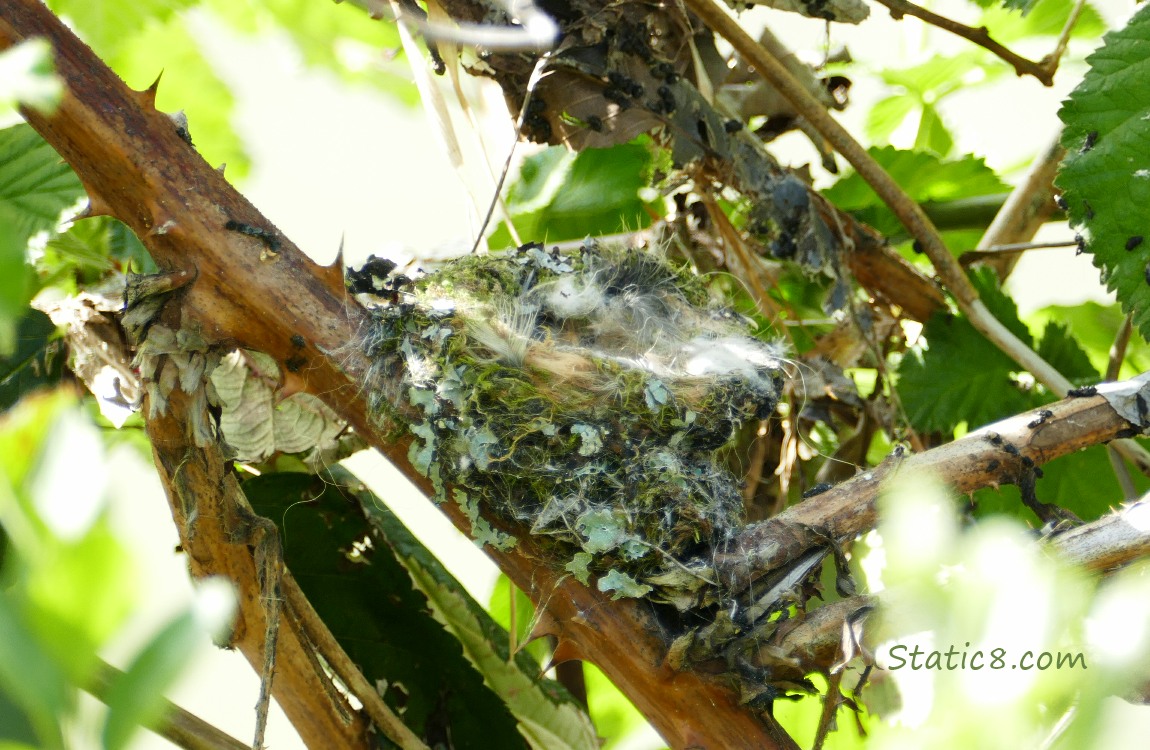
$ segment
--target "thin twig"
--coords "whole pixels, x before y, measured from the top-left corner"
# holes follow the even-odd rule
[[[991,38],[986,27],[971,27],[932,12],[905,0],[877,0],[891,10],[892,18],[900,19],[905,15],[909,15],[970,41],[988,50],[1012,66],[1018,75],[1032,75],[1047,87],[1053,84],[1053,72],[1044,65],[1022,57]]]
[[[1085,0],[1077,0],[1061,32],[1053,52],[1042,60],[1042,65],[1049,73],[1052,78],[1058,67],[1067,47],[1070,34],[1080,17],[1085,5]]]
[[[1030,166],[1025,177],[1011,193],[998,211],[976,247],[980,250],[990,249],[994,246],[1030,242],[1044,222],[1049,220],[1055,212],[1053,181],[1059,165],[1066,151],[1060,145],[1061,127]],[[1006,279],[1016,264],[1019,256],[1000,256],[987,261],[986,265],[992,267],[1001,281]]]
[[[249,750],[249,746],[232,737],[204,720],[167,700],[163,700],[163,710],[160,716],[146,725],[149,729],[178,747],[188,750]],[[84,690],[102,702],[107,703],[113,684],[125,674],[111,665],[99,659],[94,674]]]
[[[290,573],[285,569],[281,583],[286,609],[297,622],[315,649],[335,675],[362,704],[365,712],[379,731],[403,750],[427,750],[427,745],[384,703],[377,690],[369,684],[363,674],[353,663],[314,609]]]
[[[992,315],[922,209],[867,152],[789,73],[783,65],[745,32],[734,19],[711,0],[685,0],[686,4],[711,28],[730,43],[776,90],[789,100],[796,111],[816,127],[869,185],[919,243],[942,281],[954,296],[960,309],[974,328],[1060,398],[1072,388],[1070,381],[1043,359]],[[1143,473],[1150,475],[1150,453],[1130,440],[1114,441],[1122,455],[1136,464]]]
[[[1073,247],[1078,243],[1074,240],[1062,240],[1064,241],[1040,242],[1024,242],[996,245],[990,246],[984,250],[976,251],[989,254],[1019,252],[1028,250],[1039,249],[1047,249]]]
[[[1132,315],[1127,315],[1110,350],[1107,369],[1103,380],[1112,381],[1118,378],[1132,332]],[[1121,460],[1120,450],[1112,445],[1107,445],[1107,453],[1124,496],[1126,500],[1131,501],[1138,497],[1139,493],[1133,482],[1127,466]]]

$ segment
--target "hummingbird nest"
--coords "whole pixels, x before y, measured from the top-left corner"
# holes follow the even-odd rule
[[[372,362],[366,385],[370,408],[384,426],[413,435],[409,456],[413,465],[433,482],[441,501],[449,494],[470,515],[477,540],[499,547],[515,545],[516,539],[491,527],[480,514],[495,514],[526,527],[585,585],[594,576],[599,590],[673,604],[681,610],[722,601],[709,560],[731,542],[742,521],[741,481],[727,469],[721,455],[743,423],[771,415],[782,391],[782,359],[772,346],[748,334],[744,319],[713,303],[699,277],[671,265],[660,252],[631,250],[588,242],[570,256],[534,243],[507,253],[464,257],[415,280],[394,273],[394,264],[374,258],[348,278],[351,291],[372,296],[370,319],[358,341]]]

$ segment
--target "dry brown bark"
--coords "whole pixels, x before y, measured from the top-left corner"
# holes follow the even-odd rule
[[[0,49],[37,35],[50,40],[67,93],[55,114],[26,113],[27,119],[67,160],[86,185],[95,212],[116,215],[142,239],[161,268],[191,281],[174,295],[181,326],[196,329],[213,345],[251,348],[268,353],[282,363],[291,387],[318,394],[426,492],[431,487],[407,462],[407,440],[382,441],[365,414],[357,379],[366,364],[344,346],[363,315],[343,289],[341,269],[314,266],[181,138],[170,120],[153,107],[153,93],[131,91],[36,0],[4,0],[0,17]],[[594,661],[631,698],[672,747],[796,747],[769,716],[750,711],[722,677],[675,671],[665,662],[667,643],[649,606],[637,600],[614,601],[558,572],[525,532],[519,531],[520,545],[510,552],[489,551],[501,568],[547,612],[541,630],[558,637],[558,655]],[[1061,401],[1039,429],[1029,427],[1033,413],[994,428],[1019,451],[1005,459],[1002,448],[983,433],[901,462],[930,468],[962,492],[1013,478],[1023,455],[1038,464],[1082,446],[1110,440],[1130,428],[1100,397]],[[830,538],[842,540],[874,525],[877,481],[891,467],[875,469],[744,532],[737,554],[723,562],[724,578],[741,586]],[[304,648],[292,647],[290,626],[282,644],[275,694],[310,746],[360,746],[367,722],[360,716],[341,719],[344,708],[315,682],[316,672]],[[223,558],[208,562],[191,555],[196,574],[220,572],[233,576],[245,594],[239,644],[258,671],[261,665],[264,631],[251,551],[230,539],[218,539],[219,545],[231,544]],[[201,471],[203,487],[227,475],[207,453],[188,462],[180,420],[174,415],[151,422],[157,465],[170,490],[174,513],[180,523],[180,471]],[[823,619],[811,623],[822,636],[811,666],[826,658],[835,628]],[[261,238],[224,229],[227,222],[241,222],[269,233]],[[451,503],[441,506],[465,532],[468,523]]]

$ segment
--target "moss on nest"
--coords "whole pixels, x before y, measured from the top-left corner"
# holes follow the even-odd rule
[[[772,413],[781,389],[780,361],[769,346],[748,335],[740,318],[709,304],[707,291],[695,276],[671,266],[661,254],[588,244],[571,256],[530,244],[507,254],[465,257],[413,282],[394,277],[369,283],[388,301],[374,307],[360,342],[373,363],[368,382],[369,400],[381,421],[406,426],[414,437],[410,454],[413,465],[432,480],[443,500],[446,486],[475,521],[476,538],[499,547],[515,543],[479,518],[481,506],[519,522],[570,561],[566,568],[586,583],[594,573],[600,589],[618,596],[645,596],[684,608],[715,601],[721,596],[708,571],[711,554],[731,539],[742,518],[739,482],[716,457],[742,423]]]

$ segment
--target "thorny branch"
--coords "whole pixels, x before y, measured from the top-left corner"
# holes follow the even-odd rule
[[[367,364],[353,353],[330,357],[324,353],[341,351],[364,313],[347,299],[341,268],[325,269],[313,265],[184,141],[166,116],[153,108],[154,96],[131,91],[37,0],[10,0],[0,21],[0,47],[6,48],[34,35],[47,38],[55,51],[56,67],[66,91],[55,114],[23,113],[31,125],[66,159],[86,186],[94,213],[114,214],[140,237],[161,269],[182,269],[208,283],[194,283],[179,293],[184,325],[201,331],[210,344],[260,350],[282,363],[292,360],[288,386],[314,393],[332,406],[424,492],[431,493],[431,483],[411,466],[407,456],[410,440],[386,441],[372,426],[357,382]],[[561,650],[599,665],[674,748],[696,745],[792,748],[796,746],[769,716],[748,711],[728,684],[716,677],[676,671],[663,661],[667,649],[651,611],[635,600],[615,601],[538,561],[546,559],[525,530],[515,530],[522,542],[511,553],[490,552],[516,585],[547,609]],[[317,678],[311,667],[314,656],[284,629],[281,633],[274,694],[309,746],[359,748],[367,725],[359,713],[344,721],[342,707],[331,705],[330,684]],[[204,572],[228,572],[239,582],[248,582],[255,621],[238,635],[240,648],[254,665],[262,665],[260,612],[250,553],[233,544],[229,548],[246,553],[234,571],[211,563]],[[183,426],[169,416],[151,428],[158,451],[184,443]],[[223,229],[229,220],[264,229],[262,240]],[[469,531],[470,523],[456,505],[442,506],[458,527]],[[169,476],[185,457],[157,453]],[[199,466],[204,454],[193,450],[191,466]]]
[[[87,186],[94,210],[115,214],[142,238],[160,266],[200,278],[178,294],[185,325],[199,329],[212,344],[256,348],[282,361],[304,357],[293,384],[322,396],[426,492],[430,484],[407,461],[408,441],[384,442],[368,422],[355,380],[364,367],[354,353],[332,358],[362,314],[346,302],[339,270],[316,268],[272,228],[263,230],[276,245],[221,229],[230,221],[263,228],[271,226],[182,140],[165,116],[153,109],[151,95],[130,92],[35,0],[13,0],[0,23],[0,46],[6,47],[29,36],[44,35],[52,41],[68,91],[58,112],[48,117],[27,113],[27,118],[70,163]],[[544,554],[525,532],[516,551],[492,554],[513,579],[547,610],[542,629],[558,636],[562,653],[597,662],[638,705],[671,745],[794,747],[769,716],[752,714],[720,679],[671,669],[659,623],[639,601],[611,601],[542,564]],[[1099,398],[1080,398],[1053,405],[1047,418],[1022,415],[964,440],[903,460],[904,466],[934,467],[961,492],[1012,477],[1017,470],[1129,432],[1131,426]],[[881,477],[893,467],[887,464],[800,504],[771,521],[746,530],[738,540],[739,552],[718,560],[732,585],[745,585],[830,539],[846,539],[874,524],[874,501]],[[367,723],[330,696],[330,683],[316,675],[311,652],[299,642],[289,620],[280,639],[275,692],[291,719],[316,746],[359,746]],[[186,425],[171,412],[149,424],[160,469],[168,481],[201,488],[228,481],[222,458],[187,448]],[[245,586],[245,609],[254,619],[236,637],[253,664],[261,664],[262,605],[250,551],[227,540],[227,545],[241,553],[223,567]],[[457,526],[469,527],[458,508],[446,506]],[[828,613],[818,610],[802,621],[811,624]],[[201,520],[197,533],[201,542],[210,528]],[[303,356],[292,340],[301,338],[307,343]]]

